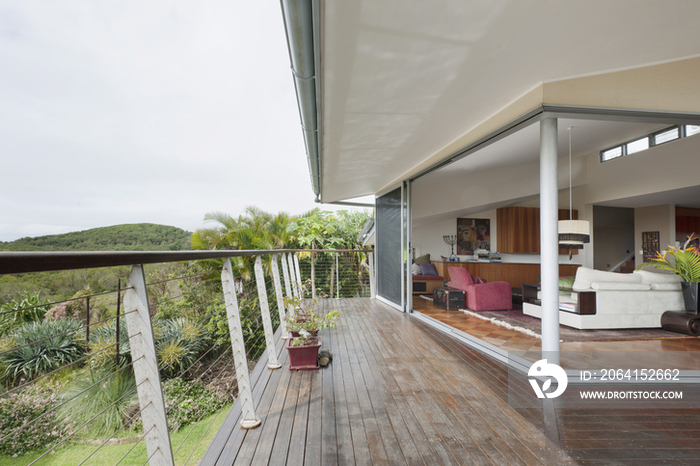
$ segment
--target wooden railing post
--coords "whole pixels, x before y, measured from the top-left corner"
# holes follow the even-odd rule
[[[286,315],[283,295],[278,264],[277,258],[278,254],[273,254],[271,258],[271,269],[274,283],[279,316],[280,318],[280,323],[282,339],[287,339],[290,337],[287,333],[285,319]]]
[[[233,355],[239,394],[239,398],[241,401],[242,419],[240,423],[241,427],[248,429],[256,427],[261,423],[260,419],[255,416],[253,399],[251,387],[244,341],[240,319],[240,316],[234,280],[230,258],[227,258],[224,263],[224,267],[222,271],[222,281]]]
[[[294,261],[297,278],[297,286],[300,298],[304,299],[305,297],[303,294],[303,288],[301,275],[300,270],[298,255],[295,253],[293,253],[294,257]]]
[[[282,267],[285,286],[286,294],[288,298],[292,298],[294,294],[292,289],[291,289],[289,272],[287,254],[283,252],[281,261]]]
[[[268,362],[267,367],[272,370],[281,368],[276,356],[276,347],[274,339],[274,333],[272,327],[264,275],[260,256],[257,256],[255,262],[254,269],[256,280],[260,309],[262,317],[268,357]]]
[[[288,260],[292,292],[294,297],[300,298],[300,294],[294,264],[294,260],[291,253],[287,256]]]
[[[164,401],[148,302],[145,278],[142,265],[133,265],[131,272],[127,290],[124,296],[124,310],[130,342],[133,369],[135,377],[147,452],[151,466],[173,466],[174,462],[167,421]]]
[[[374,257],[372,252],[369,252],[368,255],[369,277],[370,285],[370,295],[371,299],[376,299],[375,276]]]

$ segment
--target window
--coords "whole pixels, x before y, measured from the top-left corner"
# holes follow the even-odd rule
[[[680,136],[679,127],[675,127],[668,130],[662,131],[664,132],[656,133],[653,137],[654,145],[659,145],[679,138]]]
[[[622,146],[617,146],[619,147],[612,148],[602,152],[601,155],[601,161],[607,161],[622,156]]]
[[[626,154],[632,154],[649,148],[649,139],[650,138],[646,137],[626,144],[627,149]]]
[[[686,136],[689,136],[700,133],[700,126],[696,125],[686,125],[685,130]]]
[[[681,138],[697,134],[700,134],[700,125],[682,125],[678,126],[673,126],[651,134],[641,138],[626,142],[617,146],[600,151],[600,161],[605,162],[617,158],[646,150],[653,146],[655,146]]]

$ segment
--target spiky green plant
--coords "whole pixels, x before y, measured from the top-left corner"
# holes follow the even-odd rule
[[[195,320],[184,317],[178,317],[160,321],[154,330],[156,342],[156,350],[159,360],[160,370],[168,377],[187,369],[194,363],[206,344],[207,340],[204,326]]]
[[[79,435],[87,437],[108,437],[125,425],[132,407],[137,401],[137,394],[135,380],[131,369],[122,369],[117,372],[111,372],[107,370],[90,371],[88,375],[77,379],[64,391],[64,399],[70,400],[59,409],[59,416],[76,429],[89,422]]]
[[[79,359],[85,353],[85,344],[84,335],[78,330],[81,326],[80,322],[73,319],[59,319],[61,320],[31,322],[18,327],[0,341],[0,365],[3,369],[2,378],[17,380],[21,378],[32,379],[37,376],[59,368]]]
[[[116,319],[91,329],[89,348],[91,354],[90,363],[94,368],[114,368],[116,363]],[[119,360],[119,366],[123,367],[127,365],[131,362],[130,344],[127,327],[125,319],[120,317]]]
[[[0,307],[0,336],[7,334],[13,329],[30,322],[41,321],[46,313],[50,308],[49,302],[41,297],[39,292],[32,294],[25,292],[16,299],[14,299]]]
[[[690,282],[700,282],[700,249],[698,246],[690,247],[690,245],[697,237],[691,234],[681,248],[669,246],[667,250],[662,252],[657,252],[655,257],[649,262],[642,264],[638,269],[648,266],[652,266],[658,269],[671,271],[679,275],[683,281]]]

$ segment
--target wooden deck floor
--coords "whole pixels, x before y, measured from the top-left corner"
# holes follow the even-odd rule
[[[700,410],[667,410],[654,412],[635,410],[563,410],[554,414],[554,434],[551,429],[552,415],[548,419],[548,433],[554,441],[546,440],[543,412],[536,409],[513,409],[507,405],[507,369],[502,365],[431,328],[411,316],[400,313],[377,301],[366,299],[321,300],[320,307],[338,309],[342,315],[338,325],[321,333],[323,344],[334,352],[334,360],[328,368],[310,372],[290,372],[281,343],[277,347],[282,369],[271,372],[259,363],[252,374],[256,412],[263,422],[260,427],[247,432],[239,427],[240,408],[235,404],[200,465],[264,464],[277,465],[426,464],[512,465],[567,464],[598,465],[700,464]]]
[[[505,367],[466,347],[445,337],[409,316],[398,312],[379,302],[367,299],[322,300],[319,305],[340,310],[341,319],[335,328],[322,331],[322,346],[332,349],[335,358],[329,367],[307,372],[288,371],[286,351],[279,352],[282,369],[271,372],[259,365],[252,373],[257,416],[262,420],[261,426],[248,432],[238,426],[239,407],[235,405],[203,460],[202,465],[263,464],[275,465],[422,464],[517,465],[562,464],[559,449],[548,449],[540,411],[511,410],[506,403]]]

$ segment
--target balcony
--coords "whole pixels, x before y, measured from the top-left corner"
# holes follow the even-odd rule
[[[531,396],[530,385],[513,381],[508,367],[451,337],[413,315],[401,313],[372,298],[372,260],[370,252],[318,252],[311,272],[310,251],[202,251],[157,253],[0,253],[0,274],[122,265],[132,265],[129,284],[118,293],[122,324],[126,323],[139,401],[137,409],[146,434],[125,445],[111,445],[124,434],[117,431],[100,439],[95,446],[78,439],[85,447],[73,462],[62,457],[62,448],[80,437],[81,425],[37,452],[16,458],[15,464],[270,464],[506,464],[692,464],[697,460],[700,410],[691,405],[684,409],[559,409],[546,402],[515,408],[511,399]],[[229,391],[238,395],[230,408],[178,430],[172,428],[172,403],[166,404],[161,383],[165,378],[182,377],[195,365],[214,360],[200,357],[196,364],[165,374],[154,341],[158,339],[152,307],[165,306],[148,299],[166,281],[193,281],[192,277],[174,277],[148,284],[141,264],[207,259],[221,261],[231,341],[206,372],[237,373]],[[293,295],[313,274],[315,286],[307,286],[307,298],[316,288],[318,312],[337,308],[341,317],[334,329],[321,330],[322,347],[329,347],[335,357],[328,367],[315,371],[289,371],[278,318],[285,310],[279,295]],[[229,261],[243,258],[252,265],[250,281],[234,274]],[[97,297],[85,297],[88,311],[79,333],[105,325],[104,319],[91,322],[89,308]],[[40,375],[3,393],[27,390],[47,376]],[[256,427],[242,428],[245,420],[261,421]],[[257,303],[251,310],[242,304],[247,298]],[[240,307],[232,305],[232,295],[238,296]],[[207,280],[193,279],[201,287]]]

